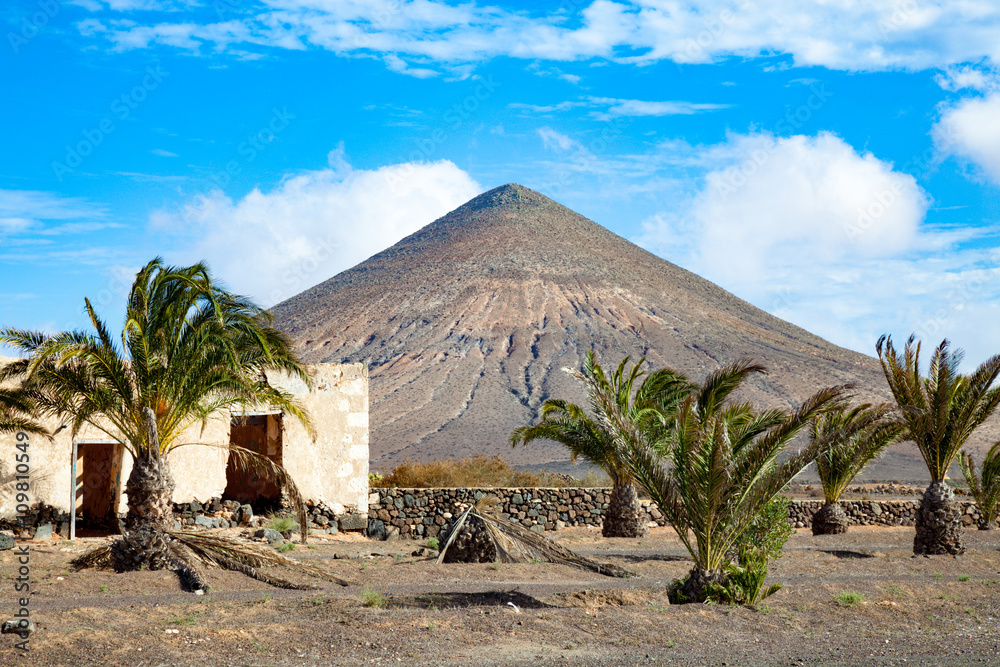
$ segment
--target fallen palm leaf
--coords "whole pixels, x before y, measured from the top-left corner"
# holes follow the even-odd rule
[[[540,559],[590,570],[606,576],[617,577],[632,577],[636,574],[614,565],[599,563],[583,557],[545,537],[520,525],[500,518],[496,512],[498,501],[494,496],[486,496],[464,511],[455,521],[448,539],[442,548],[437,560],[438,565],[443,563],[447,552],[470,517],[476,519],[485,530],[495,548],[498,561],[507,563],[528,562]]]
[[[266,546],[226,537],[175,531],[160,532],[149,530],[128,531],[121,537],[86,553],[73,560],[72,565],[79,569],[90,567],[111,567],[119,571],[135,570],[132,560],[141,558],[150,563],[153,569],[174,569],[192,591],[209,590],[199,566],[215,567],[239,572],[273,586],[289,589],[311,589],[315,586],[297,584],[265,573],[259,568],[278,567],[310,576],[336,582],[345,587],[349,582],[319,567],[286,557]],[[154,551],[158,556],[150,560],[147,555]]]

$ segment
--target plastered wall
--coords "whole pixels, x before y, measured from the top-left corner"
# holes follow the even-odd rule
[[[358,364],[321,364],[309,367],[315,379],[312,392],[303,382],[274,375],[269,380],[296,395],[311,415],[315,429],[315,437],[290,415],[283,415],[283,463],[306,499],[325,504],[340,512],[348,508],[368,509],[368,375],[366,365]],[[186,430],[178,440],[182,443],[206,443],[215,447],[186,444],[171,451],[169,460],[176,487],[173,500],[178,503],[221,496],[226,486],[226,465],[228,454],[223,448],[229,441],[230,415],[221,414],[204,425],[196,424]],[[41,502],[68,512],[72,485],[71,465],[73,437],[66,427],[50,438],[31,434],[28,447],[31,483],[30,505]],[[12,518],[16,513],[16,434],[0,434],[0,518]],[[88,425],[76,437],[77,441],[109,441],[110,436]],[[131,456],[126,452],[122,467],[122,499],[118,511],[125,512],[127,502],[124,486],[132,467]],[[55,431],[58,423],[47,423],[46,427]],[[12,360],[0,356],[0,366]]]

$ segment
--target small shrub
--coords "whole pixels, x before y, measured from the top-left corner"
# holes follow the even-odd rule
[[[958,576],[958,581],[962,582],[966,582],[971,580],[971,576],[967,574],[963,574]]]
[[[908,593],[900,586],[895,584],[893,584],[886,587],[886,592],[892,596],[897,598],[901,598],[908,597]]]
[[[180,625],[191,626],[195,625],[197,618],[196,614],[191,614],[183,617],[179,616],[161,621],[161,625]]]
[[[863,594],[856,592],[845,591],[835,595],[835,601],[841,606],[853,606],[862,603],[865,599]]]
[[[721,584],[709,585],[708,598],[716,602],[752,606],[780,590],[781,585],[777,584],[765,587],[770,561],[780,558],[784,544],[793,532],[787,520],[789,500],[783,496],[777,496],[763,508],[750,525],[737,546],[736,562],[726,567],[727,580]]]
[[[437,537],[431,537],[427,539],[426,544],[427,548],[435,550],[439,550],[439,543]]]
[[[361,591],[361,597],[362,605],[366,607],[376,607],[380,608],[386,606],[387,600],[384,593],[369,587],[366,584]]]
[[[297,522],[293,517],[274,514],[269,514],[267,518],[267,527],[280,532],[291,530],[297,526]]]
[[[281,553],[285,553],[294,550],[296,547],[294,543],[290,542],[286,542],[278,546],[277,551]]]

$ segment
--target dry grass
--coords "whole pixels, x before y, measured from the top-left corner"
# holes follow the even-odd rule
[[[377,488],[402,488],[511,487],[557,487],[580,486],[583,482],[568,475],[548,472],[535,473],[516,470],[498,456],[489,458],[481,454],[459,460],[448,459],[422,463],[407,461],[395,467],[389,475],[371,475],[370,486]]]

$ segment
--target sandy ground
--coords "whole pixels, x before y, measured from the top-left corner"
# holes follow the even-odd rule
[[[410,541],[372,542],[354,535],[312,539],[309,547],[298,546],[290,555],[321,564],[353,583],[347,587],[321,582],[315,591],[277,590],[236,573],[208,571],[212,592],[201,597],[183,591],[175,574],[164,572],[69,571],[68,560],[101,540],[31,542],[32,619],[38,624],[27,653],[15,649],[13,635],[0,636],[0,665],[210,665],[215,666],[416,664],[421,665],[640,665],[961,665],[1000,664],[1000,532],[965,531],[968,553],[960,557],[912,558],[912,528],[852,528],[847,535],[818,538],[803,529],[791,538],[771,577],[784,587],[756,610],[714,605],[670,605],[664,590],[690,568],[690,561],[671,529],[657,529],[642,540],[603,539],[597,530],[575,529],[559,532],[557,540],[579,553],[634,570],[636,578],[612,579],[578,569],[546,563],[435,565],[432,553],[412,555],[421,545]],[[14,554],[0,551],[0,615],[9,619],[14,611]],[[848,606],[835,601],[843,593],[860,593],[864,600]]]

